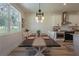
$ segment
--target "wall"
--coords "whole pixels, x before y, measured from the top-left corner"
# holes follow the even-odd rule
[[[22,37],[22,33],[20,32],[16,33],[11,33],[13,34],[9,33],[11,34],[7,34],[0,36],[0,56],[6,56],[7,55],[14,49],[19,45],[20,45],[20,42],[21,44],[23,40]]]
[[[27,28],[31,30],[29,31],[36,32],[36,30],[40,29],[41,31],[45,33],[52,30],[53,26],[56,26],[57,24],[61,25],[62,17],[62,12],[56,13],[45,13],[45,19],[43,23],[36,23],[35,18],[35,13],[33,13],[27,12],[27,9],[26,11],[26,13],[24,9],[21,5],[15,4],[14,4],[19,11],[21,12],[22,16],[23,19],[24,17],[24,29]],[[64,28],[68,27],[69,28],[68,26],[72,26],[76,24],[78,24],[79,26],[79,20],[78,22],[79,18],[79,12],[72,11],[74,12],[71,11],[67,13],[69,13],[69,21],[73,23],[69,25],[67,25],[64,27],[62,28]],[[13,4],[12,3],[12,5],[13,5]]]
[[[70,30],[68,31],[74,30],[69,26],[75,26],[76,23],[78,26],[79,26],[79,12],[71,12],[73,13],[68,13],[69,17],[68,18],[69,22],[71,22],[71,24],[68,24],[61,27],[61,30],[67,30],[65,31]],[[79,27],[78,28],[76,29],[79,29]]]
[[[70,13],[69,16],[69,21],[73,23],[70,25],[73,25],[78,24],[79,26],[79,12],[75,13]]]
[[[31,14],[30,16],[26,17],[25,22],[25,28],[27,28],[31,30],[32,32],[36,32],[39,28],[43,33],[47,33],[47,32],[52,30],[53,26],[57,25],[57,24],[61,25],[61,15],[59,14],[55,14],[47,13],[46,15],[45,13],[45,18],[43,22],[44,23],[37,23],[35,19],[35,14]]]

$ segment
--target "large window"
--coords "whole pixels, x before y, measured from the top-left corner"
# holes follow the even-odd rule
[[[17,32],[21,30],[21,15],[19,11],[9,4],[3,4],[5,3],[1,4],[0,5],[0,35],[2,33],[13,32]]]
[[[21,18],[20,13],[15,9],[12,8],[14,7],[10,7],[10,30],[13,32],[19,31],[20,30],[21,20],[20,21]]]

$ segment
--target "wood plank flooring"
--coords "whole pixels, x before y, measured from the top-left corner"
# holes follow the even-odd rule
[[[46,56],[75,56],[73,48],[73,43],[71,42],[66,42],[56,41],[62,46],[60,47],[53,47],[49,48],[48,46],[47,50],[46,50],[43,52],[42,53]],[[10,56],[34,56],[36,52],[33,48],[29,47],[18,47],[12,51],[9,55]]]

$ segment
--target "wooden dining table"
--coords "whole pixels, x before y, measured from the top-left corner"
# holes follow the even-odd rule
[[[43,56],[42,52],[47,48],[46,45],[46,44],[43,38],[41,37],[36,37],[34,41],[33,42],[32,46],[34,47],[37,52],[35,55],[38,56],[38,55]]]
[[[30,35],[27,39],[23,41],[23,43],[19,46],[22,47],[33,47],[37,53],[34,55],[39,56],[43,56],[45,54],[41,53],[46,50],[48,46],[49,47],[60,47],[60,46],[57,42],[53,41],[55,40],[51,38],[47,35],[42,35],[39,37],[38,37],[34,35]]]

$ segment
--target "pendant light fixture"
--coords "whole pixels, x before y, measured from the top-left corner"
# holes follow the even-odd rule
[[[40,22],[42,23],[44,19],[44,14],[40,8],[40,2],[39,4],[39,8],[37,13],[36,11],[36,17],[35,18],[37,23]]]

